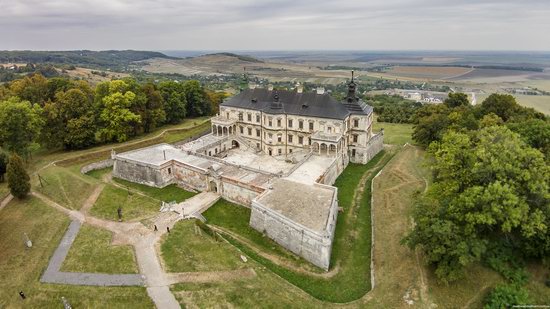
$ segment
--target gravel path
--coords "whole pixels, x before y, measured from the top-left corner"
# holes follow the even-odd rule
[[[50,260],[49,264],[40,281],[46,283],[53,283],[75,285],[106,286],[143,286],[144,282],[142,276],[137,274],[119,274],[115,275],[111,274],[81,273],[77,273],[61,272],[60,269],[81,227],[81,223],[77,220],[73,220],[55,252]]]

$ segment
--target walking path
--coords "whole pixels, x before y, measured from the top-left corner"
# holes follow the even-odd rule
[[[138,222],[119,222],[104,220],[92,216],[87,213],[95,203],[105,185],[99,185],[86,200],[79,211],[65,208],[41,193],[32,191],[32,195],[40,199],[50,206],[68,215],[73,220],[51,259],[48,266],[41,279],[42,282],[78,285],[107,286],[146,286],[147,292],[158,308],[180,308],[179,303],[169,289],[170,285],[180,282],[208,282],[224,280],[233,280],[239,278],[257,276],[253,269],[230,271],[195,273],[166,273],[163,269],[155,247],[163,235],[167,233],[167,228],[173,228],[174,224],[183,218],[182,213],[170,212],[159,213],[151,222],[158,227],[158,231],[154,231]],[[61,272],[60,269],[83,222],[88,224],[111,231],[113,235],[112,244],[121,245],[131,245],[135,248],[135,252],[140,274],[109,274],[75,273]],[[205,210],[219,199],[219,195],[210,192],[199,194],[189,200],[185,207],[194,214]]]
[[[204,191],[176,205],[177,208],[181,208],[181,212],[184,218],[192,215],[197,213],[201,213],[207,210],[211,206],[215,204],[220,198],[220,195],[213,192]]]

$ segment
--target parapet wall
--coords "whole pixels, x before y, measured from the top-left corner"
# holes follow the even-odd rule
[[[82,174],[86,174],[92,171],[106,168],[111,167],[115,164],[113,159],[108,159],[102,161],[96,162],[83,166],[80,171]]]

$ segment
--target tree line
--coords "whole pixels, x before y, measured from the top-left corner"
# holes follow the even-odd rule
[[[550,165],[550,122],[548,117],[529,108],[521,107],[511,95],[493,94],[476,107],[470,105],[465,94],[451,94],[444,104],[423,106],[416,112],[413,139],[419,144],[427,148],[433,180],[427,191],[419,196],[414,207],[415,228],[403,239],[411,248],[422,247],[429,263],[433,265],[438,278],[448,282],[461,278],[465,270],[474,262],[481,261],[501,274],[507,283],[496,286],[486,299],[486,308],[501,308],[511,304],[528,304],[529,296],[524,286],[529,278],[524,266],[527,260],[550,262]]]
[[[52,149],[63,148],[69,150],[80,149],[103,143],[122,142],[166,124],[176,124],[188,117],[206,116],[215,113],[225,94],[209,91],[194,79],[182,83],[171,81],[138,83],[131,78],[102,82],[94,86],[85,81],[68,79],[64,77],[46,78],[39,74],[33,74],[0,86],[0,145],[4,150],[26,156],[34,149],[41,147]]]

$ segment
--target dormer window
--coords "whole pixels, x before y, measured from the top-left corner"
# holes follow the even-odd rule
[[[352,120],[354,121],[353,124],[354,122],[354,127],[359,127],[359,120],[357,119]]]

